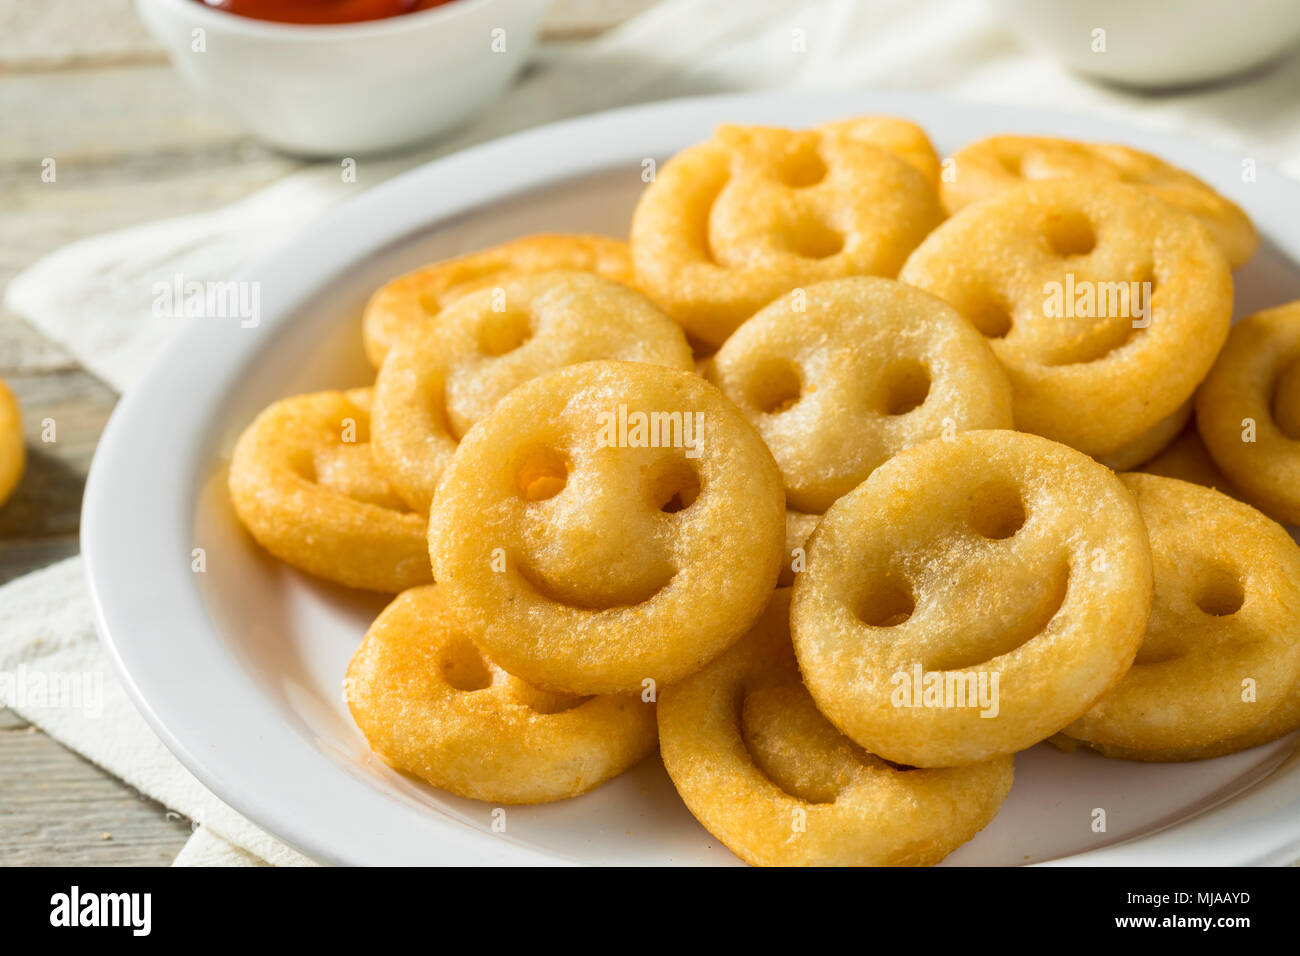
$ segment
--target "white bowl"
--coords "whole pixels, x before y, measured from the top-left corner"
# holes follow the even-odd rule
[[[1072,69],[1109,81],[1144,88],[1175,87],[1222,80],[1273,60],[1300,41],[1300,3],[1295,0],[1092,0],[1086,4],[1073,0],[992,0],[993,7],[1006,25],[1034,45],[1045,47]],[[1104,30],[1105,51],[1094,49],[1096,30]]]
[[[351,156],[388,151],[425,140],[456,126],[498,96],[526,61],[535,42],[540,16],[548,0],[456,0],[444,6],[382,20],[336,25],[297,25],[255,20],[208,7],[194,0],[136,0],[138,12],[183,76],[210,99],[226,108],[263,140],[285,151],[314,156]],[[504,51],[494,52],[492,40],[504,37]]]
[[[642,163],[708,137],[717,123],[801,126],[855,114],[899,114],[922,123],[943,151],[1004,130],[1122,142],[1163,155],[1217,185],[1252,214],[1265,239],[1261,252],[1236,274],[1239,315],[1300,296],[1300,185],[1261,165],[1256,182],[1242,183],[1236,156],[1185,140],[1078,117],[929,96],[768,94],[655,103],[545,126],[447,157],[362,192],[240,278],[260,284],[261,322],[246,328],[238,318],[192,318],[119,404],[99,444],[86,489],[81,535],[96,623],[135,703],[166,744],[213,792],[259,825],[320,861],[365,864],[578,862],[640,864],[737,863],[686,811],[657,756],[587,795],[549,805],[509,808],[507,830],[496,806],[452,796],[392,770],[373,756],[342,700],[341,681],[350,656],[385,600],[317,582],[266,556],[242,529],[230,508],[223,470],[236,437],[264,404],[289,394],[374,380],[361,348],[359,315],[370,292],[389,277],[435,259],[543,229],[624,235],[642,184]],[[997,820],[947,860],[953,865],[1040,862],[1165,865],[1292,862],[1300,855],[1300,739],[1299,735],[1242,754],[1189,764],[1142,764],[1060,752],[1046,743],[1016,756],[1016,783]],[[1092,829],[1097,807],[1107,811],[1107,832]],[[207,555],[204,573],[191,570],[196,546]]]

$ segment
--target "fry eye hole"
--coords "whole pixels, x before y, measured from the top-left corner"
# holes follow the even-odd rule
[[[1195,602],[1200,610],[1210,616],[1226,616],[1235,613],[1243,605],[1245,596],[1241,582],[1236,576],[1223,569],[1214,569],[1201,583],[1194,597]]]
[[[979,332],[987,338],[996,339],[1004,338],[1011,330],[1013,320],[1009,307],[1001,300],[993,296],[987,296],[966,311],[966,316]]]
[[[451,642],[445,647],[439,660],[439,667],[444,678],[449,685],[462,692],[467,692],[485,689],[492,683],[492,674],[485,660],[477,648],[468,639],[459,639]]]
[[[491,312],[484,320],[479,332],[479,346],[485,354],[494,357],[502,356],[521,347],[532,335],[531,319],[527,313],[511,309],[501,312]]]
[[[863,623],[873,627],[893,627],[905,622],[915,610],[915,599],[905,582],[891,578],[880,578],[869,583],[857,603],[856,610],[857,616]]]
[[[516,474],[516,483],[519,496],[529,502],[538,502],[552,498],[560,493],[566,486],[569,468],[568,463],[562,454],[553,448],[539,447],[528,453],[522,462]]]
[[[674,514],[689,508],[698,498],[700,491],[700,481],[697,472],[688,463],[678,460],[673,460],[660,470],[651,480],[650,495],[653,507],[663,513]]]
[[[803,258],[818,260],[827,258],[836,254],[843,250],[845,243],[844,235],[824,222],[816,219],[802,221],[786,230],[783,238],[786,250]]]
[[[880,409],[886,415],[893,416],[905,414],[922,405],[929,393],[931,386],[931,379],[929,369],[919,361],[909,359],[894,363],[885,371],[882,381]]]
[[[791,188],[802,189],[817,185],[823,181],[829,172],[824,160],[815,148],[807,147],[782,158],[778,171],[780,181]]]
[[[1055,254],[1063,258],[1082,256],[1092,252],[1097,242],[1095,230],[1088,218],[1080,213],[1069,213],[1051,217],[1046,225],[1044,236],[1048,245]]]
[[[750,403],[763,414],[778,414],[787,410],[799,400],[802,392],[802,386],[798,370],[792,362],[782,359],[769,359],[758,366],[750,378],[748,389]]]
[[[1013,536],[1024,524],[1026,517],[1024,502],[1018,490],[1010,484],[999,482],[989,482],[976,489],[972,495],[969,516],[969,524],[980,536],[993,540],[1002,540]]]

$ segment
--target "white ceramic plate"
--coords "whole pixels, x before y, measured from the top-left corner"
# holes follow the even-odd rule
[[[1239,276],[1238,315],[1300,296],[1300,186],[1263,167],[1254,183],[1242,182],[1241,158],[1179,139],[1076,117],[922,96],[849,94],[736,96],[668,102],[543,127],[441,160],[365,192],[245,276],[261,283],[262,323],[246,330],[234,319],[192,319],[115,411],[93,463],[85,499],[82,542],[98,627],[136,704],[173,752],[216,794],[266,829],[319,861],[350,864],[517,863],[701,864],[738,862],[686,812],[657,758],[584,797],[547,806],[507,809],[505,832],[493,832],[493,806],[453,797],[395,773],[371,757],[342,700],[341,682],[348,659],[383,600],[324,585],[266,557],[239,528],[226,501],[224,468],[236,436],[262,406],[283,395],[371,381],[360,347],[359,312],[369,292],[392,275],[432,260],[538,230],[626,233],[646,156],[662,160],[724,122],[802,126],[837,117],[876,112],[907,116],[927,127],[941,153],[988,134],[1016,131],[1118,141],[1153,151],[1199,174],[1246,207],[1266,237],[1265,247]],[[1140,765],[1039,747],[1018,756],[1014,789],[995,822],[950,858],[951,863],[1228,864],[1287,862],[1300,856],[1300,761],[1294,738],[1232,757],[1186,765]],[[205,548],[207,573],[191,572],[191,551]],[[1093,808],[1106,809],[1107,832],[1093,832]]]

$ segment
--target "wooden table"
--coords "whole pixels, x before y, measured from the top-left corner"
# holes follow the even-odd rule
[[[254,142],[236,125],[196,98],[181,82],[135,16],[131,0],[0,0],[0,287],[39,257],[82,237],[143,222],[220,207],[270,183],[302,165]],[[0,862],[5,864],[166,865],[191,833],[191,824],[66,749],[10,711],[0,708]],[[0,373],[22,402],[29,453],[28,469],[12,500],[0,510],[0,584],[77,552],[80,503],[86,474],[97,441],[117,398],[114,392],[15,315],[0,309]],[[555,0],[545,22],[545,43],[594,35],[647,6],[653,0]],[[41,443],[40,422],[47,417],[57,422],[57,443]],[[57,159],[57,184],[41,182],[42,159]]]

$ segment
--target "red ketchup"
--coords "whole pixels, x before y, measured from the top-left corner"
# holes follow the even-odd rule
[[[211,8],[254,19],[301,24],[335,24],[377,20],[429,9],[451,2],[451,0],[195,0]]]

